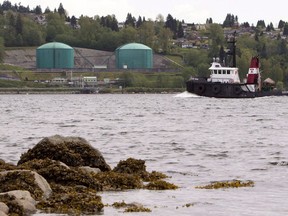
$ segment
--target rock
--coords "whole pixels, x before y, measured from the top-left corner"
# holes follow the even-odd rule
[[[51,197],[47,200],[40,201],[37,205],[37,208],[41,210],[42,212],[58,214],[79,215],[98,215],[103,212],[104,205],[100,196],[96,194],[95,190],[83,187],[78,187],[72,186],[74,187],[54,185],[53,189],[53,193]]]
[[[140,174],[148,172],[146,170],[145,160],[139,160],[132,158],[128,158],[128,159],[124,161],[120,161],[117,165],[113,170],[115,172],[121,173],[134,174]]]
[[[20,212],[23,208],[23,214],[25,215],[29,215],[35,213],[36,213],[36,201],[32,198],[30,193],[28,192],[30,191],[19,190],[15,190],[13,191],[6,192],[4,193],[0,193],[0,199],[6,198],[7,205],[9,206],[9,213],[11,212],[15,212],[15,202],[19,207],[20,205]],[[19,209],[17,209],[16,212],[19,212]]]
[[[105,161],[100,151],[94,148],[84,139],[80,137],[65,137],[58,135],[54,135],[56,136],[47,137],[43,139],[33,148],[28,150],[28,152],[24,153],[19,160],[18,165],[34,159],[43,159],[47,158],[65,163],[66,165],[74,167],[85,166],[93,167],[94,168],[98,168],[102,171],[110,171],[111,169],[109,165]]]
[[[98,168],[92,168],[88,166],[81,166],[83,167],[79,167],[79,169],[87,173],[91,173],[96,174],[100,173],[102,171]]]
[[[8,216],[8,215],[0,210],[0,216]]]
[[[46,179],[49,183],[53,183],[60,184],[64,186],[67,185],[74,186],[81,185],[101,191],[102,189],[102,185],[86,171],[84,171],[76,167],[69,167],[62,162],[57,161],[53,160],[46,158],[48,159],[35,159],[24,163],[18,166],[21,168],[27,169],[34,170]],[[97,168],[90,168],[93,169],[99,169]]]
[[[0,191],[5,192],[6,192],[14,190],[28,190],[32,195],[35,199],[40,199],[44,198],[45,199],[49,197],[52,191],[51,187],[45,179],[37,173],[33,171],[27,170],[13,170],[9,171],[6,171],[0,172]]]
[[[12,170],[17,169],[17,166],[13,165],[14,164],[5,163],[5,161],[1,159],[0,160],[0,172],[3,171],[8,170]]]
[[[5,203],[1,202],[0,203],[0,216],[1,216],[1,212],[4,214],[2,215],[6,214],[7,215],[9,211],[9,209],[7,205]]]

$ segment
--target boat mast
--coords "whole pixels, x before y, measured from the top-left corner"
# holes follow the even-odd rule
[[[228,46],[230,47],[230,49],[228,53],[227,54],[232,56],[232,67],[236,67],[236,30],[233,34],[233,37],[229,38],[228,43],[232,45]]]

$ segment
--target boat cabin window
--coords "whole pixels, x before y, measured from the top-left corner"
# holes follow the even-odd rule
[[[222,70],[218,70],[218,74],[222,74]]]
[[[217,70],[214,70],[214,74],[217,74]]]
[[[230,74],[230,70],[227,70],[227,74]]]
[[[223,74],[226,74],[226,70],[223,70]]]

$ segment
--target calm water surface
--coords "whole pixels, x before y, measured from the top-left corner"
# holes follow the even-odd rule
[[[88,140],[93,146],[101,151],[107,163],[113,168],[121,160],[125,160],[130,157],[145,160],[148,172],[154,170],[166,173],[170,178],[166,180],[181,187],[174,191],[157,191],[137,190],[101,193],[103,203],[110,204],[123,201],[127,203],[138,202],[151,209],[152,213],[129,213],[129,215],[211,215],[215,216],[240,215],[274,216],[288,215],[288,97],[276,97],[249,99],[220,99],[192,97],[187,93],[176,95],[167,94],[161,95],[146,94],[120,95],[0,95],[0,159],[16,164],[22,154],[35,145],[44,137],[57,134],[65,136],[79,136]],[[251,180],[255,182],[255,187],[251,188],[208,190],[198,189],[194,187],[208,184],[212,181],[234,180]],[[111,207],[105,207],[103,215],[123,215],[123,210],[118,210]]]

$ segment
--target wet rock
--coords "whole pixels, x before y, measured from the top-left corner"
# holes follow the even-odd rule
[[[1,216],[1,212],[4,216],[4,214],[7,215],[9,211],[9,209],[7,205],[3,202],[0,202],[0,216]]]
[[[147,208],[144,207],[143,204],[136,202],[129,203],[127,204],[123,201],[121,202],[116,202],[112,204],[113,207],[118,208],[125,208],[124,212],[151,212],[151,209]]]
[[[99,168],[102,171],[110,171],[111,169],[109,165],[105,161],[100,151],[94,148],[84,139],[80,137],[65,137],[58,135],[54,135],[56,136],[47,137],[41,140],[34,148],[30,149],[26,153],[22,154],[20,160],[18,161],[18,165],[34,159],[43,159],[48,158],[54,160],[60,161],[72,167],[87,166],[95,168]]]
[[[143,188],[143,183],[140,177],[136,175],[124,173],[119,173],[111,171],[109,172],[102,172],[95,175],[94,176],[101,184],[103,186],[103,190],[118,190],[135,189],[139,189]]]
[[[28,190],[34,198],[38,200],[44,198],[48,198],[50,195],[52,191],[49,184],[48,183],[44,178],[37,173],[29,170],[13,170],[9,171],[6,171],[0,172],[0,192],[6,192],[14,190]]]
[[[161,180],[156,180],[158,181],[154,181],[149,183],[145,186],[146,189],[153,190],[173,190],[178,189],[178,186],[175,185],[171,183]]]
[[[35,213],[36,213],[36,202],[31,196],[29,192],[30,191],[18,190],[14,190],[16,191],[11,191],[3,193],[0,193],[0,201],[6,203],[9,208],[9,214],[12,215],[29,215]]]
[[[203,186],[198,186],[195,188],[200,189],[213,189],[228,188],[232,188],[249,187],[254,187],[254,182],[250,180],[246,181],[236,180],[232,180],[230,181],[221,181],[213,182],[210,184]]]
[[[117,165],[113,170],[115,172],[131,174],[137,174],[139,175],[147,173],[146,168],[145,161],[143,160],[139,160],[132,158],[128,158],[128,159],[124,161],[120,161]]]
[[[98,168],[93,168],[86,166],[82,166],[84,167],[79,167],[79,169],[87,173],[91,173],[96,174],[100,173],[102,171]]]
[[[9,170],[18,169],[17,166],[14,165],[9,163],[6,163],[4,160],[0,159],[0,172],[3,171]]]
[[[57,161],[49,159],[39,160],[35,159],[21,164],[19,167],[36,171],[38,173],[46,179],[50,184],[53,183],[60,184],[64,186],[74,186],[81,185],[101,191],[102,190],[102,186],[97,179],[96,179],[92,176],[86,171],[81,170],[80,168],[74,167],[69,167],[62,162]]]
[[[53,194],[49,199],[40,201],[37,205],[37,208],[47,213],[67,214],[72,215],[81,215],[85,214],[89,215],[94,214],[99,214],[103,211],[104,205],[102,202],[101,197],[97,195],[95,190],[89,188],[76,186],[77,187],[65,186],[60,186],[62,185],[52,183],[51,186],[53,190]]]

